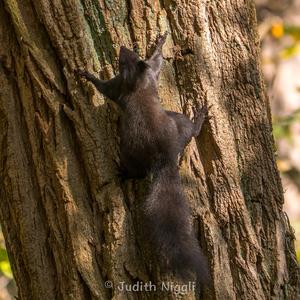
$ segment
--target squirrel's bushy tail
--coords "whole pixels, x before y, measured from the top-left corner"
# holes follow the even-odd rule
[[[190,211],[186,200],[183,193],[178,167],[174,164],[165,166],[155,171],[152,185],[148,196],[145,201],[144,212],[146,236],[154,249],[162,271],[171,272],[184,280],[191,280],[194,272],[197,276],[196,280],[200,286],[206,285],[209,281],[210,276],[208,269],[207,261],[199,247],[198,242],[195,236],[190,223]]]

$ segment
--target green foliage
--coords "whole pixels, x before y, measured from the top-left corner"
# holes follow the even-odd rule
[[[281,55],[282,57],[287,59],[300,53],[300,27],[296,26],[294,26],[284,25],[284,35],[290,36],[292,39],[292,40],[291,44],[282,51]]]
[[[13,277],[9,261],[7,253],[5,249],[1,247],[0,250],[0,272],[2,272],[5,276],[9,278],[13,278]]]
[[[299,122],[300,120],[300,109],[298,109],[288,116],[280,117],[274,117],[273,120],[273,133],[276,140],[279,139],[287,139],[291,141],[292,139],[291,131],[291,127],[295,122]]]
[[[9,278],[13,278],[13,277],[9,261],[8,257],[7,252],[4,245],[4,240],[2,232],[0,227],[0,275],[1,273],[4,275]]]
[[[295,43],[294,43],[290,46],[289,46],[282,50],[281,55],[283,58],[287,59],[296,55],[299,53],[300,53],[300,46],[299,42]]]
[[[297,260],[299,264],[300,262],[300,248],[299,246],[298,249],[296,249]]]
[[[295,231],[296,243],[295,243],[297,259],[300,264],[300,220],[298,220],[296,221],[291,222],[291,224]]]
[[[284,33],[293,37],[295,41],[300,41],[300,27],[298,26],[294,26],[284,25]]]
[[[293,26],[285,24],[281,22],[277,22],[272,25],[270,33],[276,39],[281,40],[281,38],[285,37],[289,37],[290,39],[289,43],[284,48],[281,52],[280,54],[281,58],[286,59],[287,59],[300,53],[300,27],[298,26]]]

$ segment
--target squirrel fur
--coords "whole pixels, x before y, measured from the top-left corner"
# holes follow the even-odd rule
[[[190,211],[182,189],[178,166],[178,156],[182,154],[184,149],[191,139],[199,135],[202,125],[207,115],[207,107],[203,106],[196,115],[194,123],[183,114],[164,110],[160,104],[157,87],[157,83],[163,60],[162,47],[166,39],[166,33],[158,38],[156,47],[151,57],[145,60],[141,60],[136,53],[122,46],[119,55],[119,74],[111,80],[104,81],[85,71],[79,70],[78,74],[94,84],[101,93],[118,104],[122,109],[120,132],[120,155],[122,167],[126,170],[127,176],[131,178],[141,178],[153,173],[153,178],[149,193],[144,203],[144,229],[150,242],[155,250],[157,260],[162,270],[173,273],[185,280],[190,279],[196,273],[197,281],[203,287],[210,279],[207,262],[199,246],[190,222]],[[161,254],[167,254],[167,258]]]

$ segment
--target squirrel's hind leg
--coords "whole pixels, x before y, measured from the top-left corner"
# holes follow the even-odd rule
[[[167,114],[175,120],[177,126],[178,132],[179,153],[182,154],[183,151],[192,138],[193,137],[197,137],[199,134],[201,130],[203,123],[205,120],[207,116],[208,110],[206,106],[204,106],[197,112],[195,114],[194,122],[191,121],[188,117],[183,114],[171,111],[166,111]]]

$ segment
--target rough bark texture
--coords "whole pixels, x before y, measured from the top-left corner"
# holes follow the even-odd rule
[[[208,101],[211,119],[206,124],[198,141],[191,142],[181,163],[181,172],[186,194],[193,212],[193,221],[202,247],[209,258],[213,281],[212,287],[205,295],[205,299],[296,299],[299,295],[299,271],[293,246],[293,232],[282,209],[283,193],[279,176],[275,163],[270,113],[259,66],[259,47],[253,2],[249,0],[196,1],[192,0],[126,0],[1,0],[0,5],[0,172],[1,188],[0,217],[14,274],[19,288],[19,299],[163,299],[176,297],[165,293],[135,292],[121,292],[116,287],[122,280],[128,283],[160,279],[155,267],[148,265],[139,227],[139,205],[147,190],[147,181],[120,181],[118,174],[118,139],[117,130],[118,112],[113,104],[105,102],[92,86],[74,76],[73,69],[80,68],[101,74],[102,78],[110,78],[117,70],[116,59],[120,45],[135,46],[143,57],[148,53],[158,33],[168,30],[170,34],[164,49],[165,62],[160,81],[160,94],[164,107],[192,115],[192,108]],[[106,280],[111,280],[114,288],[105,288]],[[191,294],[184,299],[194,299]]]

